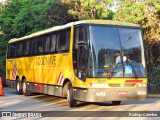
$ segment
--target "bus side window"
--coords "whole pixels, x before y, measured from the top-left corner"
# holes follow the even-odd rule
[[[16,45],[16,49],[17,53],[16,51],[16,57],[18,57],[22,55],[22,42],[17,42]]]
[[[29,43],[31,42],[27,40],[28,41],[24,41],[22,42],[23,50],[22,55],[26,56],[29,55],[30,47]]]
[[[60,31],[60,32],[57,37],[57,41],[58,39],[57,44],[57,51],[60,52],[69,52],[69,48],[70,38],[70,29],[68,29],[64,30]]]
[[[58,32],[56,35],[56,52],[60,52],[60,34]]]
[[[69,51],[69,46],[70,48],[69,44],[70,46],[70,29],[68,30],[66,30],[66,50]]]
[[[37,54],[43,54],[44,50],[43,52],[43,39],[45,38],[41,37],[37,39]]]
[[[60,37],[59,41],[60,39],[59,44],[60,42],[59,47],[59,51],[61,52],[66,50],[65,41],[66,43],[66,35],[64,30],[60,32]]]
[[[30,40],[26,41],[26,48],[25,55],[29,55],[30,53],[30,41],[28,41]]]
[[[45,53],[49,53],[51,50],[51,41],[50,37],[51,39],[50,35],[44,37],[47,39],[45,39],[44,44],[44,51]]]
[[[55,52],[56,48],[56,34],[53,33],[51,37],[51,52]]]
[[[32,38],[31,41],[31,55],[35,55],[36,47],[36,42],[35,38]]]
[[[16,57],[14,56],[16,51],[15,52],[15,48],[14,44],[10,44],[9,43],[8,48],[7,58],[11,58]]]

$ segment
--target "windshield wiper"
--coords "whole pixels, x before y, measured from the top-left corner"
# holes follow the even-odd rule
[[[128,37],[122,44],[123,44],[133,38],[132,37],[132,36]]]

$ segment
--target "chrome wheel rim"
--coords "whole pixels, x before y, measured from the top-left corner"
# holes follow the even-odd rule
[[[23,93],[26,93],[26,83],[24,81],[23,86]]]
[[[18,81],[17,86],[17,90],[19,93],[20,87],[20,85]]]

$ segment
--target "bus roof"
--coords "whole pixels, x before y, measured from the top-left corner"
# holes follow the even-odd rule
[[[38,36],[50,33],[56,31],[64,29],[70,27],[74,25],[87,24],[100,24],[118,26],[127,26],[136,27],[140,27],[139,25],[131,23],[118,21],[106,20],[81,20],[83,21],[78,21],[69,23],[64,25],[52,27],[51,28],[40,31],[37,32],[20,38],[14,38],[9,41],[9,43],[11,43],[19,41],[28,39]]]
[[[84,23],[89,24],[98,24],[111,25],[124,26],[128,26],[137,27],[141,27],[139,25],[131,23],[119,21],[107,20],[81,20],[83,21],[78,21],[74,22],[74,25],[81,24],[86,24]]]

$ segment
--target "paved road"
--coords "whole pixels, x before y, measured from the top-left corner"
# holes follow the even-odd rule
[[[83,118],[84,119],[96,119],[100,117],[92,117],[95,116],[98,112],[96,111],[103,111],[98,113],[103,114],[101,113],[105,112],[105,115],[104,116],[112,114],[118,114],[114,116],[116,117],[107,117],[108,120],[109,119],[123,119],[115,116],[118,116],[119,114],[123,114],[127,113],[123,111],[160,111],[160,98],[149,98],[143,101],[124,101],[118,106],[114,106],[110,103],[112,102],[100,103],[92,103],[78,102],[78,106],[75,108],[69,108],[68,105],[67,100],[59,97],[52,96],[40,94],[38,94],[30,96],[17,95],[15,90],[5,90],[5,96],[1,96],[0,99],[0,111],[51,111],[51,113],[55,114],[59,117],[61,117],[60,119],[67,119],[60,116],[62,116],[68,114],[81,114],[85,116],[89,116],[91,117]],[[149,117],[142,117],[139,119],[153,119],[153,118]],[[122,111],[120,112],[114,112],[110,113],[107,111]],[[129,119],[133,119],[133,117],[127,118],[122,118],[127,120]],[[70,111],[66,113],[63,112],[59,112],[60,111]],[[159,119],[160,119],[160,118],[156,117],[155,116],[154,119]],[[46,117],[44,118],[40,118],[43,119],[49,119]],[[102,117],[99,118],[103,119],[107,119],[103,117]],[[81,118],[76,117],[76,119],[80,119]],[[90,112],[82,112],[84,111],[88,111]],[[50,113],[48,113],[48,116],[50,116]],[[74,111],[79,111],[77,112],[72,112]],[[58,111],[58,112],[54,112],[54,111]],[[135,118],[136,120],[138,119],[136,118]]]

